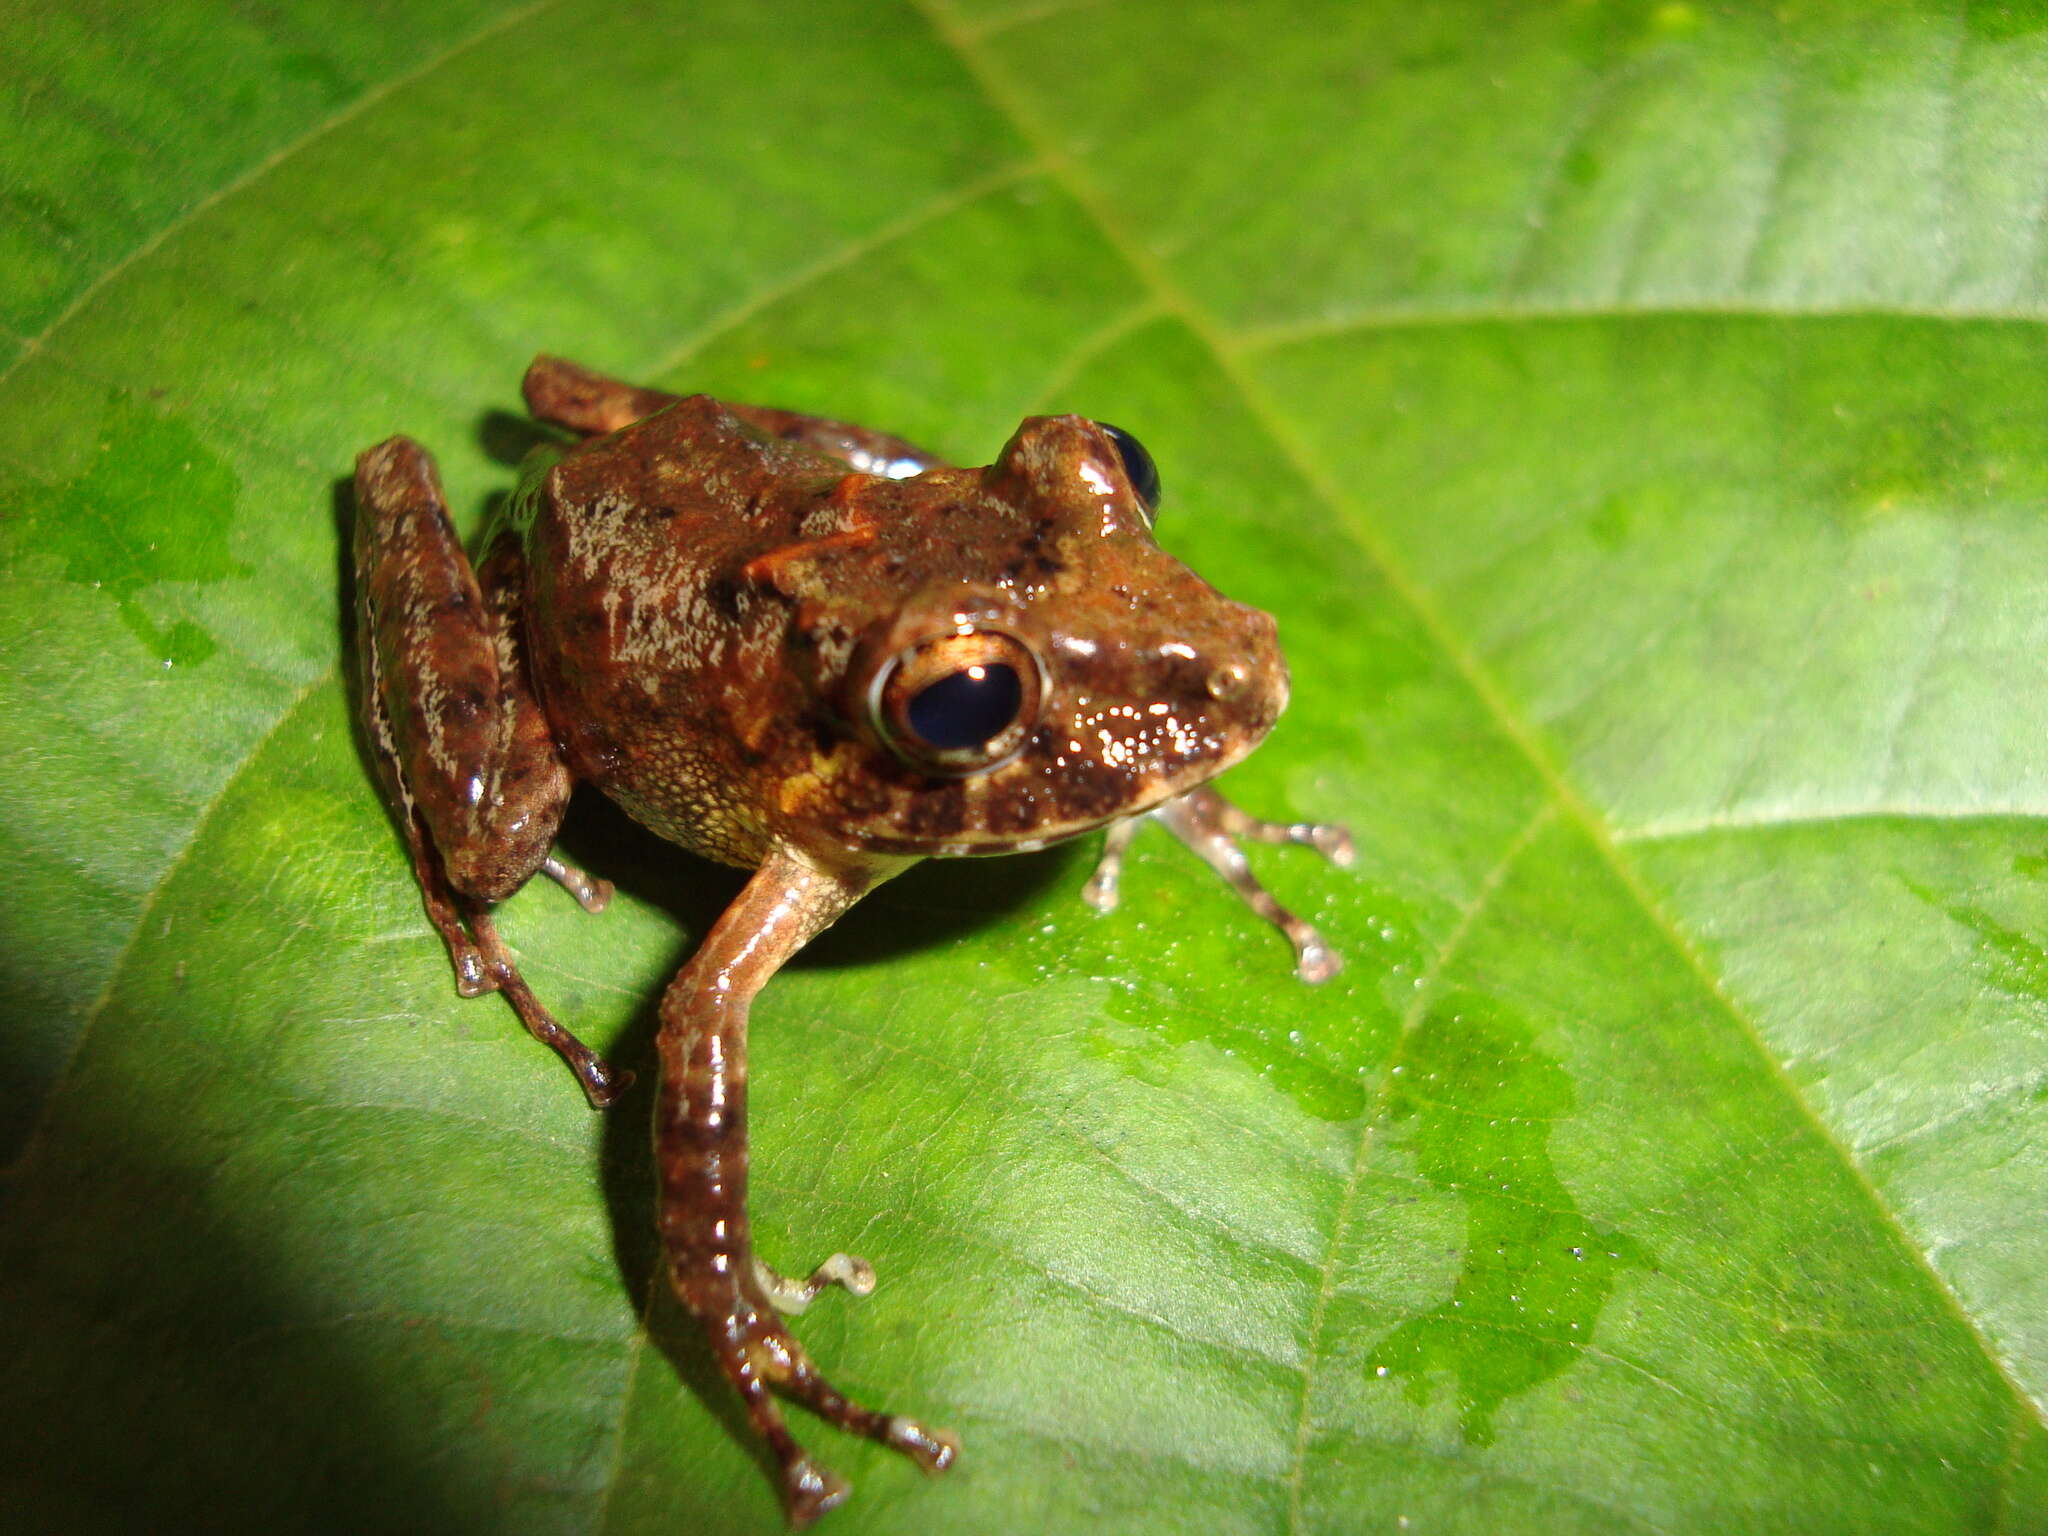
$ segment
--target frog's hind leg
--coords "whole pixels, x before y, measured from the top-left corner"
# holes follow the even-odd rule
[[[829,1384],[785,1325],[777,1307],[795,1290],[803,1301],[825,1284],[837,1282],[860,1295],[873,1286],[872,1269],[838,1254],[806,1282],[784,1282],[753,1257],[747,1208],[746,1025],[752,997],[787,959],[844,911],[868,887],[866,878],[833,876],[793,857],[771,855],[663,996],[658,1044],[662,1071],[654,1140],[660,1184],[660,1229],[674,1291],[706,1331],[721,1367],[741,1395],[749,1418],[780,1464],[790,1522],[801,1527],[845,1499],[846,1483],[813,1461],[792,1436],[770,1389],[778,1390],[838,1425],[897,1448],[931,1473],[945,1469],[958,1455],[958,1441],[948,1433],[854,1404]]]
[[[589,437],[619,430],[685,397],[632,385],[560,358],[542,355],[529,367],[521,388],[533,416]],[[942,459],[894,435],[828,418],[773,408],[724,402],[726,410],[767,437],[802,445],[841,462],[859,472],[898,480],[944,464]]]
[[[407,843],[427,914],[448,948],[462,995],[502,990],[532,1034],[562,1054],[595,1104],[608,1104],[622,1086],[615,1074],[538,1004],[492,925],[487,910],[540,869],[552,875],[592,911],[602,907],[611,889],[553,858],[550,852],[572,785],[518,654],[519,548],[510,534],[496,539],[480,571],[473,570],[454,534],[431,458],[416,443],[396,437],[362,454],[357,463],[355,548],[362,711],[371,751]]]
[[[621,429],[683,398],[679,395],[634,386],[561,358],[542,354],[529,367],[522,382],[522,393],[530,412],[535,418],[587,436],[600,435]]]

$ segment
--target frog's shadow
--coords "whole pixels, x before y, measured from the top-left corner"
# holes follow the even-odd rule
[[[575,435],[548,425],[525,415],[501,409],[490,409],[481,414],[476,422],[475,441],[493,461],[505,467],[518,469],[534,448],[545,445],[559,447],[576,441]]]
[[[925,860],[867,897],[789,963],[789,969],[870,965],[957,939],[1029,905],[1060,879],[1076,850],[1071,846],[1039,853],[982,858]],[[693,856],[642,827],[596,789],[583,785],[576,792],[557,843],[571,861],[640,901],[676,915],[695,944],[747,882],[746,872]]]

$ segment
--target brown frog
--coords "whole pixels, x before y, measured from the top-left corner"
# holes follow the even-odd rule
[[[641,823],[690,850],[755,872],[663,996],[658,1037],[658,1223],[672,1281],[781,1466],[788,1514],[802,1525],[845,1498],[846,1484],[806,1455],[785,1427],[770,1388],[939,1472],[959,1454],[952,1434],[852,1404],[825,1381],[782,1322],[832,1282],[864,1295],[874,1280],[865,1262],[837,1253],[803,1281],[784,1280],[752,1253],[746,1205],[746,1024],[751,998],[792,955],[878,884],[924,856],[1022,852],[1107,825],[1110,843],[1087,896],[1101,909],[1115,905],[1118,861],[1141,816],[1162,821],[1294,942],[1301,977],[1321,981],[1338,963],[1311,928],[1278,906],[1250,876],[1235,839],[1304,843],[1347,863],[1351,845],[1340,828],[1258,822],[1201,785],[1257,745],[1287,702],[1287,676],[1269,616],[1223,597],[1154,542],[1159,477],[1144,449],[1119,429],[1071,415],[1027,419],[988,469],[955,468],[893,436],[812,416],[643,390],[543,356],[523,384],[532,413],[584,439],[535,451],[473,570],[452,529],[431,458],[411,440],[393,437],[357,461],[355,554],[363,707],[371,747],[463,995],[502,990],[532,1033],[560,1053],[600,1108],[625,1084],[535,999],[494,928],[489,907],[541,871],[595,912],[612,891],[551,852],[573,782],[593,781]]]

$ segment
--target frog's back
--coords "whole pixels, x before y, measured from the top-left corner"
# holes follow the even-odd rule
[[[746,427],[713,398],[693,395],[619,432],[564,449],[541,450],[527,464],[508,514],[526,549],[527,633],[534,673],[559,741],[579,775],[594,780],[659,833],[711,857],[747,865],[759,857],[758,814],[743,800],[749,742],[789,709],[783,651],[787,606],[744,576],[749,562],[799,536],[807,513],[848,473],[845,465]]]
[[[679,543],[697,550],[776,542],[793,505],[808,501],[847,473],[847,467],[802,444],[780,440],[744,423],[714,397],[692,395],[622,430],[572,445],[537,449],[524,466],[512,513],[527,541],[549,536],[546,523],[595,543],[590,555],[602,559],[612,547],[664,550]]]

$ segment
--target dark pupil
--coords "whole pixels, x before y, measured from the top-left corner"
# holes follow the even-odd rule
[[[941,751],[970,749],[981,745],[1002,732],[1016,717],[1023,697],[1017,672],[1005,663],[988,663],[958,671],[922,689],[908,701],[907,716],[910,726],[926,745]]]
[[[1110,423],[1100,422],[1100,426],[1109,435],[1121,458],[1125,472],[1135,493],[1149,511],[1156,511],[1161,497],[1161,481],[1156,465],[1149,453],[1135,437]]]

